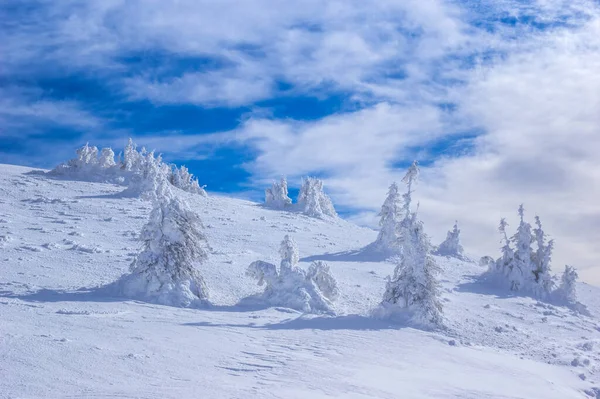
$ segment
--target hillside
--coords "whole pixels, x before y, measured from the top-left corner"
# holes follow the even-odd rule
[[[428,332],[368,317],[369,311],[381,300],[386,278],[394,269],[386,260],[365,257],[356,251],[374,240],[377,232],[340,220],[322,220],[288,212],[268,210],[253,202],[217,196],[204,197],[180,192],[202,219],[211,249],[208,262],[198,266],[210,289],[211,309],[182,309],[106,296],[94,288],[114,281],[127,270],[140,245],[136,238],[150,211],[150,202],[118,195],[124,188],[109,184],[52,179],[26,168],[0,164],[0,398],[74,397],[183,398],[311,398],[332,397],[355,398],[584,398],[600,394],[600,288],[580,283],[578,296],[591,312],[591,316],[495,290],[476,280],[485,269],[475,263],[435,257],[442,269],[446,331]],[[255,281],[245,276],[245,269],[255,259],[277,262],[279,242],[286,233],[292,235],[300,247],[301,265],[306,268],[312,260],[326,260],[341,285],[336,317],[306,316],[285,308],[258,309],[236,306],[237,301],[260,290]]]

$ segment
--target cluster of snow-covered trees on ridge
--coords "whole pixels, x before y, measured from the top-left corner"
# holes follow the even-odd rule
[[[311,177],[306,177],[302,179],[301,186],[296,205],[292,203],[292,199],[288,195],[288,187],[286,178],[282,177],[279,182],[273,182],[272,187],[265,190],[265,206],[275,209],[297,211],[299,211],[311,217],[323,218],[325,216],[338,217],[330,197],[325,194],[323,187],[323,181],[319,179]]]
[[[77,157],[65,163],[59,165],[50,172],[51,175],[64,176],[81,180],[92,181],[109,182],[127,186],[127,194],[145,197],[153,197],[156,190],[156,186],[162,178],[173,186],[188,192],[206,196],[206,192],[199,184],[197,179],[190,173],[186,167],[166,164],[160,155],[156,156],[153,150],[149,152],[144,148],[139,151],[130,138],[123,152],[116,161],[114,151],[110,148],[103,148],[99,154],[98,147],[86,145],[77,150]]]
[[[281,306],[299,310],[308,313],[334,313],[333,303],[339,295],[337,283],[330,271],[329,267],[325,262],[319,261],[312,262],[307,272],[297,266],[299,259],[299,250],[294,240],[286,235],[281,243],[280,250],[281,262],[278,270],[274,264],[258,260],[252,263],[247,270],[247,275],[257,280],[260,286],[265,285],[265,291],[258,296],[259,300],[272,306]]]
[[[576,290],[575,285],[578,276],[574,268],[570,266],[566,266],[561,279],[557,282],[551,271],[551,260],[554,244],[554,240],[548,240],[546,234],[543,230],[540,218],[535,216],[535,229],[524,219],[524,208],[521,204],[518,210],[520,222],[514,235],[509,237],[507,231],[508,224],[504,218],[500,221],[499,230],[502,235],[502,241],[501,256],[494,262],[489,262],[489,274],[493,279],[512,291],[528,294],[541,299],[552,299],[571,304],[576,304]]]

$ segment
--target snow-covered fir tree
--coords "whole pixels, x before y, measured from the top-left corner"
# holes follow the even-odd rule
[[[379,224],[380,228],[377,239],[374,244],[375,248],[380,251],[390,253],[397,253],[399,250],[399,236],[398,225],[404,216],[402,213],[402,196],[400,195],[398,186],[395,182],[390,185],[387,196],[383,204],[379,214],[380,218]]]
[[[382,302],[377,312],[383,313],[384,316],[389,316],[399,312],[409,312],[412,320],[420,325],[439,326],[443,321],[440,286],[437,277],[440,270],[430,253],[431,247],[429,240],[423,229],[423,223],[417,219],[417,214],[412,212],[410,206],[412,199],[412,187],[418,177],[418,165],[416,160],[411,166],[403,180],[407,186],[407,191],[404,195],[404,217],[399,224],[400,239],[399,243],[400,251],[395,260],[396,265],[393,276],[388,278]]]
[[[70,160],[67,165],[72,168],[82,170],[90,168],[90,166],[98,164],[98,148],[94,146],[90,146],[87,142],[85,145],[77,150],[77,158]]]
[[[492,272],[502,276],[508,278],[510,274],[514,264],[514,251],[511,246],[506,229],[508,225],[505,218],[502,218],[500,222],[498,230],[502,235],[502,241],[503,245],[501,248],[501,257],[494,263],[490,265],[490,272]]]
[[[153,150],[141,157],[139,162],[136,166],[137,172],[132,176],[128,187],[123,193],[126,195],[138,197],[148,200],[155,200],[160,186],[167,182],[166,165],[163,164],[160,158],[155,158]]]
[[[313,262],[307,272],[297,266],[298,260],[298,249],[293,239],[286,235],[280,246],[281,261],[279,271],[274,264],[262,261],[255,261],[247,269],[247,275],[257,280],[259,285],[266,285],[263,294],[251,299],[274,306],[287,307],[309,313],[334,313],[333,303],[339,295],[337,283],[328,266],[323,262]]]
[[[534,294],[539,297],[545,297],[551,293],[554,287],[554,282],[552,278],[550,262],[554,245],[554,241],[550,240],[546,242],[546,235],[543,230],[540,218],[536,215],[535,220],[536,227],[534,231],[535,240],[537,244],[537,248],[532,258],[533,288]]]
[[[577,302],[576,283],[578,279],[578,274],[573,266],[566,265],[560,280],[560,284],[556,291],[555,295],[559,300],[564,302],[569,305],[575,305]]]
[[[323,181],[319,179],[310,177],[303,178],[297,202],[300,210],[305,214],[312,217],[322,218],[323,216],[338,217],[331,200],[323,191]]]
[[[281,177],[280,182],[273,182],[271,188],[265,189],[265,205],[271,208],[276,209],[283,209],[287,208],[292,205],[292,201],[288,194],[288,188],[287,181],[285,177]]]
[[[102,168],[111,168],[115,166],[116,164],[114,151],[110,148],[102,148],[101,153],[99,161],[99,166]]]
[[[454,223],[453,230],[447,232],[447,236],[445,240],[438,246],[434,253],[440,256],[447,256],[457,258],[462,260],[466,259],[464,255],[464,250],[460,242],[460,231],[458,228],[458,222]]]
[[[131,265],[131,273],[122,277],[117,284],[122,295],[166,305],[186,307],[206,304],[208,299],[208,289],[196,266],[207,259],[208,246],[206,238],[202,231],[202,224],[197,214],[191,211],[185,202],[172,194],[165,181],[158,185],[156,199],[148,222],[142,230],[140,237],[144,248]]]
[[[531,225],[524,220],[524,208],[521,203],[518,210],[520,222],[515,235],[510,238],[515,248],[514,255],[513,266],[510,270],[509,275],[510,285],[510,289],[514,291],[527,291],[531,286],[531,282],[533,278],[532,267],[532,261],[533,251],[531,245],[533,241],[533,237],[531,231]]]

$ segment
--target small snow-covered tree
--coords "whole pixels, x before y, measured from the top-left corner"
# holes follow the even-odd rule
[[[508,225],[505,218],[502,218],[499,226],[498,230],[502,235],[502,241],[504,244],[501,249],[501,256],[494,264],[490,264],[491,271],[496,272],[508,278],[514,264],[514,251],[511,246],[506,229]]]
[[[556,293],[559,299],[567,303],[568,304],[573,305],[577,303],[576,284],[578,278],[578,274],[574,267],[566,265],[563,273],[561,277],[560,284],[558,288]]]
[[[442,306],[440,298],[441,292],[437,276],[440,270],[430,253],[431,246],[423,228],[423,223],[417,219],[417,215],[411,211],[410,205],[413,185],[418,177],[418,165],[416,160],[408,170],[403,180],[407,185],[407,191],[404,195],[404,217],[398,225],[400,235],[399,246],[399,255],[395,259],[396,266],[392,278],[388,277],[386,288],[379,310],[385,316],[391,315],[399,311],[411,313],[413,321],[423,325],[438,326],[443,323]]]
[[[152,200],[156,199],[156,195],[159,186],[167,181],[167,178],[165,166],[159,157],[158,159],[154,157],[154,153],[153,151],[146,154],[139,163],[136,173],[132,176],[128,187],[124,192],[125,195],[139,196],[140,197],[147,200]]]
[[[337,217],[337,214],[329,197],[323,192],[323,181],[319,179],[310,177],[303,178],[297,202],[300,209],[305,214],[312,217],[322,218],[323,216]]]
[[[135,171],[140,161],[141,157],[137,150],[135,145],[133,142],[132,138],[129,138],[128,142],[124,150],[123,157],[123,163],[122,168],[127,171]]]
[[[308,313],[334,313],[333,303],[339,294],[337,283],[331,274],[328,266],[323,262],[313,263],[307,272],[296,266],[298,259],[298,250],[294,241],[287,234],[280,246],[281,264],[279,269],[273,264],[262,261],[255,261],[247,269],[247,275],[258,280],[259,285],[265,285],[265,290],[257,299],[272,306],[281,306],[299,310]]]
[[[539,216],[535,216],[536,227],[534,230],[534,234],[537,245],[537,249],[532,257],[533,261],[533,268],[532,272],[534,276],[533,283],[533,290],[536,296],[544,297],[551,293],[554,286],[554,283],[551,274],[551,269],[550,262],[554,244],[553,240],[546,241],[546,236],[542,228],[542,225]]]
[[[265,205],[271,208],[278,209],[284,209],[288,207],[292,204],[292,200],[288,195],[288,187],[286,178],[282,176],[280,182],[273,182],[272,187],[265,190]]]
[[[202,225],[198,216],[190,210],[186,203],[171,194],[167,186],[163,182],[158,189],[159,197],[156,201],[148,222],[143,229],[140,236],[144,248],[131,265],[131,273],[122,277],[117,284],[123,295],[165,305],[185,307],[205,304],[208,299],[208,289],[195,265],[206,260],[208,247],[205,235],[202,232]]]
[[[448,231],[446,239],[439,245],[435,252],[436,255],[454,257],[462,260],[465,259],[464,250],[460,242],[460,231],[458,228],[458,222],[455,222],[454,226],[452,231]]]
[[[116,165],[115,160],[115,156],[114,151],[110,148],[102,148],[101,153],[99,161],[99,166],[102,168],[110,168]]]
[[[299,260],[299,252],[298,247],[295,241],[289,235],[285,235],[283,240],[280,245],[279,253],[281,258],[280,270],[290,270],[298,264]]]
[[[390,185],[387,196],[379,213],[380,219],[379,223],[380,229],[378,236],[374,244],[377,249],[384,252],[397,253],[399,249],[399,236],[398,225],[404,216],[402,213],[402,198],[399,192],[398,186],[395,182]]]

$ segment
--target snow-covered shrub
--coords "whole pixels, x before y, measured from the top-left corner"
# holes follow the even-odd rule
[[[298,259],[298,250],[292,239],[286,236],[281,244],[280,250],[281,262],[279,271],[274,264],[262,261],[256,261],[249,265],[246,274],[257,280],[260,286],[265,285],[265,290],[256,299],[271,306],[282,306],[302,311],[306,313],[334,313],[333,303],[339,295],[337,283],[331,274],[328,266],[322,262],[312,264],[308,272],[296,266]]]
[[[331,200],[323,191],[323,181],[319,179],[310,177],[303,178],[297,202],[299,209],[305,214],[312,217],[322,218],[323,216],[338,217]]]
[[[387,196],[383,204],[379,214],[380,218],[379,224],[380,228],[377,239],[374,243],[374,247],[380,251],[390,253],[397,253],[399,250],[399,231],[398,226],[403,217],[402,212],[402,198],[399,192],[398,186],[395,182],[390,185]]]
[[[271,208],[276,209],[283,209],[287,208],[292,204],[292,200],[288,195],[288,189],[286,177],[282,177],[280,182],[273,182],[272,187],[265,190],[265,205]]]
[[[454,226],[452,231],[448,231],[446,239],[440,244],[434,252],[435,255],[452,257],[457,258],[461,260],[465,260],[464,250],[460,242],[460,231],[458,228],[458,222],[455,222]]]
[[[423,228],[423,223],[417,219],[417,214],[412,212],[410,207],[412,199],[412,186],[418,176],[418,168],[416,160],[408,171],[403,181],[407,184],[407,192],[404,196],[404,217],[398,225],[399,235],[399,254],[395,259],[396,266],[392,277],[387,279],[386,288],[380,307],[374,312],[382,317],[393,316],[397,313],[408,314],[415,323],[428,326],[439,326],[443,323],[442,306],[440,298],[441,292],[437,276],[440,270],[430,253],[431,246]]]
[[[155,195],[148,195],[155,186],[155,180],[145,181],[147,177],[154,179],[156,174],[160,175],[159,180],[165,179],[175,187],[191,193],[206,196],[206,192],[195,177],[191,174],[185,166],[178,167],[174,165],[168,165],[163,162],[160,156],[155,159],[154,152],[147,152],[143,147],[139,152],[130,138],[123,154],[123,160],[116,163],[114,151],[110,148],[103,148],[100,157],[98,157],[98,149],[87,144],[77,151],[77,158],[71,160],[58,166],[51,171],[49,175],[66,176],[78,180],[107,182],[127,186],[126,195],[133,195],[141,194],[147,198],[151,198]]]
[[[196,263],[203,262],[207,257],[208,244],[202,230],[202,225],[198,216],[188,208],[187,204],[180,199],[171,195],[165,184],[161,184],[158,188],[161,197],[156,200],[148,222],[142,230],[140,238],[143,242],[143,249],[131,265],[131,273],[122,277],[117,283],[118,290],[124,296],[166,305],[185,307],[203,305],[208,301],[208,289],[202,277],[195,267]]]

